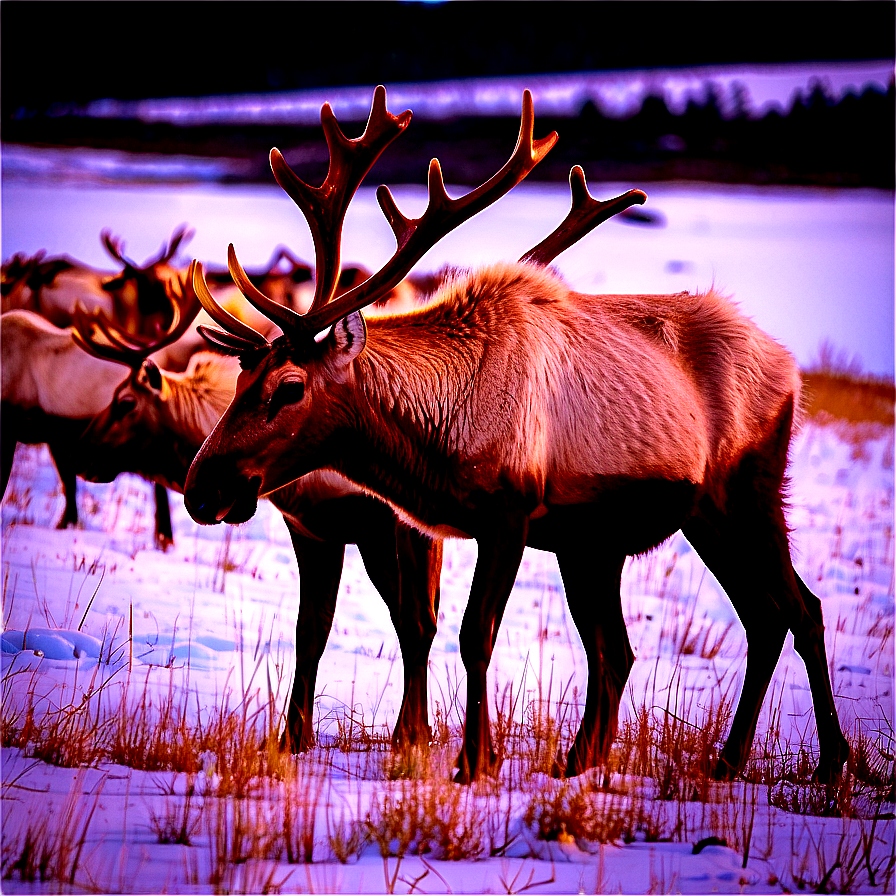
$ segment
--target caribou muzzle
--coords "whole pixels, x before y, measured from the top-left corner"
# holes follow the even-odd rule
[[[186,508],[195,521],[205,525],[211,525],[222,522],[233,524],[243,523],[250,519],[256,511],[262,478],[255,476],[247,479],[236,476],[213,476],[200,469],[197,475],[196,468],[191,468],[187,478],[184,494]]]

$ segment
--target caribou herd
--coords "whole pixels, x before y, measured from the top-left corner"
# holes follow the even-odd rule
[[[409,125],[412,113],[390,114],[379,86],[362,136],[347,139],[327,103],[320,113],[331,164],[321,187],[308,186],[272,149],[273,176],[307,219],[314,243],[314,268],[279,247],[264,268],[246,273],[230,245],[227,272],[173,261],[191,232],[179,227],[157,256],[140,266],[126,257],[123,242],[106,231],[100,236],[117,270],[98,271],[69,258],[15,257],[3,266],[2,363],[2,461],[5,493],[17,443],[47,442],[67,498],[60,526],[76,525],[75,476],[105,482],[126,471],[156,484],[159,548],[172,543],[166,489],[182,492],[189,514],[199,523],[243,524],[264,496],[282,513],[295,550],[300,582],[294,685],[284,715],[281,749],[302,753],[314,744],[312,716],[318,666],[331,629],[346,544],[355,544],[396,625],[404,667],[404,699],[392,737],[396,752],[429,743],[427,665],[437,623],[443,538],[474,538],[479,552],[458,644],[467,675],[466,716],[455,780],[466,783],[497,770],[489,723],[486,676],[502,617],[526,545],[556,553],[568,604],[587,656],[588,686],[580,728],[554,773],[568,777],[605,763],[616,732],[620,698],[634,660],[621,607],[620,584],[625,558],[649,551],[680,529],[725,589],[747,632],[748,655],[742,693],[713,776],[728,781],[740,773],[749,755],[761,706],[788,630],[806,666],[817,720],[819,782],[837,779],[848,756],[829,679],[820,602],[792,568],[783,503],[788,447],[800,410],[800,375],[790,354],[714,291],[665,295],[584,295],[571,290],[550,266],[555,257],[610,217],[646,200],[637,189],[605,202],[591,198],[580,166],[570,172],[572,200],[568,217],[519,260],[421,278],[411,270],[434,243],[518,185],[552,149],[557,133],[535,139],[532,97],[524,91],[518,140],[507,162],[483,185],[456,199],[448,197],[437,159],[429,167],[429,202],[419,219],[404,216],[385,186],[376,195],[397,242],[393,256],[377,272],[342,265],[341,231],[351,199],[377,159]]]

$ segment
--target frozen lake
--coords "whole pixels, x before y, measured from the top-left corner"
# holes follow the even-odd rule
[[[860,358],[866,372],[894,374],[894,201],[891,192],[867,190],[725,188],[699,185],[597,183],[589,186],[594,196],[604,199],[636,186],[648,193],[647,209],[658,215],[662,226],[634,226],[615,219],[558,258],[557,265],[577,289],[594,292],[668,292],[705,289],[713,285],[732,295],[761,326],[789,347],[803,366],[812,362],[825,339],[838,349]],[[227,244],[233,242],[243,265],[263,264],[281,242],[309,260],[313,258],[310,237],[302,215],[277,186],[222,186],[209,184],[89,187],[5,181],[2,194],[2,256],[7,260],[14,252],[64,254],[101,267],[113,266],[100,244],[99,233],[106,226],[124,238],[128,254],[139,262],[155,253],[179,223],[189,222],[197,234],[185,252],[207,263],[225,264]],[[565,215],[569,202],[568,188],[525,184],[442,241],[418,264],[419,271],[434,270],[447,263],[465,265],[518,257],[542,239]],[[343,259],[374,267],[391,255],[394,240],[369,188],[358,193],[345,224]],[[419,215],[425,201],[424,187],[394,187],[395,198],[405,214]],[[425,166],[408,176],[425,183]]]

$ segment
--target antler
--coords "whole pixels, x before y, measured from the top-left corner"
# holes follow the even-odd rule
[[[175,255],[182,242],[189,242],[195,234],[195,230],[185,223],[176,228],[167,244],[163,244],[157,257],[146,263],[145,268],[149,268],[161,263],[165,263],[171,260]]]
[[[348,207],[362,181],[382,152],[410,123],[412,113],[408,110],[395,117],[387,111],[385,88],[379,85],[375,90],[368,122],[362,135],[356,139],[348,139],[342,132],[330,105],[326,102],[321,109],[321,123],[328,146],[330,159],[327,175],[321,187],[310,187],[295,174],[276,148],[270,152],[270,162],[273,174],[279,185],[301,209],[311,229],[315,250],[316,283],[311,308],[316,309],[330,301],[335,293],[340,271],[341,232]],[[253,287],[246,296],[259,310],[286,330],[295,325],[295,313],[265,296]]]
[[[174,232],[170,240],[163,244],[159,253],[156,257],[145,264],[142,270],[147,270],[158,264],[170,261],[177,251],[181,243],[190,240],[195,235],[195,231],[186,224],[182,224]],[[110,229],[106,228],[101,231],[101,240],[108,253],[115,259],[127,267],[137,270],[141,270],[139,265],[124,255],[125,244],[121,237],[114,235]]]
[[[611,200],[601,201],[595,200],[588,191],[584,172],[581,166],[576,165],[571,169],[569,178],[572,198],[572,207],[564,220],[551,234],[521,257],[520,261],[546,266],[556,257],[604,221],[635,204],[643,204],[647,198],[646,194],[639,190],[631,190]]]
[[[193,261],[184,280],[178,280],[179,286],[170,283],[169,297],[172,305],[172,320],[167,330],[158,336],[150,338],[126,332],[117,325],[100,308],[90,312],[79,303],[75,309],[73,317],[73,337],[76,343],[91,354],[136,368],[150,355],[173,343],[187,331],[201,308],[191,284],[198,262]]]
[[[333,296],[338,278],[339,240],[344,213],[360,179],[351,165],[345,165],[345,150],[339,150],[334,162],[334,148],[346,144],[327,105],[322,111],[322,120],[331,150],[331,164],[324,187],[312,190],[295,176],[275,150],[271,155],[272,168],[280,184],[302,208],[313,210],[324,192],[337,198],[307,214],[315,236],[318,282],[311,310],[302,316],[268,299],[250,281],[238,261],[232,244],[227,252],[231,276],[248,300],[264,314],[277,323],[290,338],[310,338],[346,315],[376,301],[402,280],[418,260],[443,236],[496,201],[524,179],[552,148],[558,139],[556,131],[536,141],[533,136],[534,114],[531,92],[525,90],[523,96],[520,130],[515,149],[503,167],[484,184],[456,200],[448,197],[438,159],[431,160],[429,171],[429,200],[423,215],[415,220],[404,216],[398,209],[388,187],[382,186],[377,191],[378,202],[394,233],[397,246],[392,258],[375,274],[334,301]],[[199,268],[192,284],[208,313],[231,334],[225,342],[238,351],[267,344],[264,337],[242,324],[234,327],[235,319],[219,307],[213,309]],[[368,128],[376,122],[378,134],[376,157],[410,121],[410,112],[396,118],[385,111],[385,88],[377,87]],[[220,344],[228,334],[214,333]],[[203,334],[208,338],[212,332],[203,327]]]
[[[101,241],[109,254],[115,259],[127,267],[134,268],[138,267],[136,263],[127,258],[124,254],[124,242],[120,237],[113,234],[110,229],[104,228],[100,235]]]

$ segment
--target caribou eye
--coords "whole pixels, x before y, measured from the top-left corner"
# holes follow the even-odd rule
[[[120,420],[136,408],[136,399],[132,396],[128,395],[120,397],[112,406],[112,416],[114,420]]]
[[[302,381],[288,381],[280,384],[274,393],[269,403],[268,416],[268,420],[271,420],[281,408],[285,406],[299,403],[304,397],[305,385]]]

